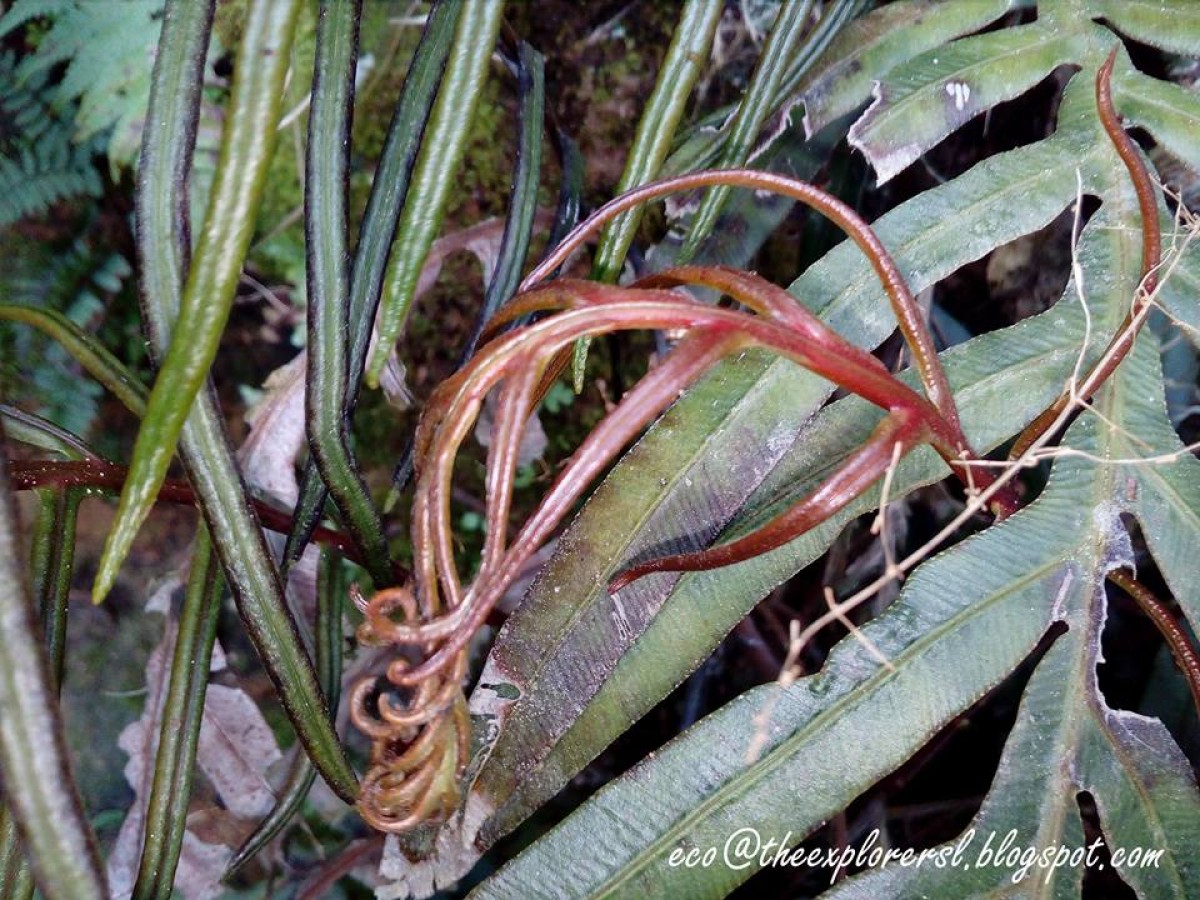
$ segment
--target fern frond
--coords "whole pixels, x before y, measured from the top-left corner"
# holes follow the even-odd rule
[[[26,148],[15,158],[0,158],[0,227],[5,227],[27,216],[42,214],[57,201],[79,196],[100,196],[101,182],[90,161],[88,150],[90,145],[69,145],[65,143],[40,144],[36,149]]]
[[[137,151],[136,135],[147,108],[154,48],[160,31],[163,0],[124,0],[118,3],[84,2],[80,0],[30,0],[16,3],[0,20],[0,37],[35,18],[49,19],[50,27],[38,43],[34,53],[22,60],[16,71],[17,81],[29,83],[46,76],[57,64],[68,64],[62,79],[53,87],[54,105],[61,110],[74,109],[74,140],[81,143],[103,132],[109,135],[107,151],[112,163],[123,164],[132,161]]]
[[[0,39],[32,20],[57,15],[72,4],[71,0],[17,0],[12,5],[0,18]]]
[[[82,236],[65,246],[25,241],[11,233],[0,236],[0,255],[7,263],[0,275],[0,295],[6,301],[58,310],[78,325],[95,323],[115,295],[124,290],[133,269],[123,256]],[[0,322],[0,394],[15,397],[55,423],[75,433],[85,433],[95,419],[102,388],[89,379],[81,379],[77,364],[61,347],[30,329]]]
[[[16,76],[17,65],[11,54],[0,54],[0,229],[23,218],[42,214],[58,201],[79,196],[100,196],[102,184],[91,158],[98,148],[93,140],[79,145],[73,141],[71,120],[59,114],[42,74],[36,74],[26,81]]]

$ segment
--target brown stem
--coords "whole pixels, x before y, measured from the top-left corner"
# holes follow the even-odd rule
[[[1147,588],[1127,573],[1118,570],[1108,573],[1108,579],[1127,593],[1155,625],[1164,639],[1176,664],[1184,676],[1190,690],[1198,713],[1200,713],[1200,657],[1183,627],[1178,623],[1169,609]]]
[[[500,390],[487,462],[485,487],[487,496],[486,535],[480,578],[499,564],[508,543],[508,522],[523,431],[532,408],[532,402],[540,374],[540,366],[527,366],[516,371]]]
[[[871,228],[854,210],[835,197],[810,184],[777,174],[749,169],[726,169],[692,173],[654,182],[628,192],[604,205],[574,229],[554,251],[526,277],[521,286],[523,292],[552,274],[581,244],[617,215],[648,201],[667,195],[703,187],[725,185],[773,192],[808,205],[834,222],[856,243],[868,258],[889,298],[901,332],[913,355],[914,363],[930,400],[956,432],[965,446],[953,395],[937,355],[935,344],[919,307],[895,261]]]
[[[933,440],[952,459],[963,442],[961,432],[928,401],[893,376],[870,355],[839,338],[815,338],[790,324],[731,310],[709,306],[673,292],[648,288],[621,288],[590,282],[561,279],[529,293],[526,299],[529,309],[554,305],[570,304],[571,310],[533,326],[504,347],[498,341],[491,359],[480,365],[495,368],[517,350],[519,343],[548,342],[550,331],[557,333],[559,343],[569,327],[582,336],[623,329],[668,328],[736,332],[796,363],[885,409],[906,408],[920,416]]]
[[[873,355],[848,341],[796,301],[787,291],[755,274],[721,266],[678,266],[642,279],[633,286],[647,288],[670,287],[690,283],[701,284],[723,292],[759,313],[790,328],[803,341],[810,341],[847,362],[854,364],[865,373],[877,372],[885,381],[884,399],[890,391],[893,395],[886,408],[906,408],[919,415],[925,415],[916,396],[906,389],[897,390],[901,385]],[[968,490],[986,490],[999,476],[987,469],[969,467],[975,455],[964,434],[938,412],[944,433],[950,436],[951,444],[936,447]],[[1002,518],[1015,511],[1020,505],[1013,486],[1005,485],[992,499],[993,512]],[[850,388],[868,399],[873,398],[855,388]],[[930,433],[938,433],[930,422]]]
[[[9,465],[9,476],[16,490],[30,490],[48,486],[92,488],[119,493],[127,476],[127,468],[104,460],[89,459],[80,461],[10,460]],[[351,538],[341,532],[318,526],[313,535],[314,540],[338,550],[354,562],[362,564],[362,559]],[[250,499],[264,527],[285,535],[292,528],[292,518],[286,513],[256,499]],[[192,486],[183,481],[167,479],[157,495],[160,502],[193,506],[197,503]],[[397,568],[396,578],[407,578],[407,572]]]
[[[333,858],[323,863],[311,879],[303,885],[296,900],[319,900],[330,895],[337,882],[359,866],[365,864],[374,856],[381,852],[384,836],[380,834],[367,838],[358,839],[351,842]]]
[[[1120,44],[1111,51],[1098,72],[1096,82],[1096,98],[1100,121],[1127,170],[1136,193],[1143,233],[1141,280],[1130,310],[1098,361],[1083,379],[1074,393],[1064,392],[1021,433],[1010,452],[1010,458],[1019,458],[1036,441],[1046,433],[1076,396],[1086,402],[1110,377],[1131,349],[1142,324],[1144,308],[1157,288],[1157,270],[1161,261],[1161,233],[1153,184],[1136,145],[1124,130],[1113,105],[1111,91],[1111,75]]]

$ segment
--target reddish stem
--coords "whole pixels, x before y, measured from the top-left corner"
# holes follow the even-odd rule
[[[927,415],[917,397],[900,382],[871,354],[848,341],[800,304],[784,289],[754,274],[726,267],[679,266],[641,279],[634,287],[672,287],[688,283],[701,284],[723,292],[760,313],[773,319],[793,330],[801,340],[811,341],[826,351],[856,364],[864,372],[882,375],[894,396],[887,409],[905,408],[921,416]],[[986,490],[999,476],[986,468],[971,469],[969,462],[975,455],[964,434],[942,417],[942,433],[952,436],[953,445],[945,448],[934,445],[968,490]],[[1019,507],[1019,500],[1012,485],[1004,485],[992,499],[992,509],[1000,518],[1009,515]],[[842,385],[871,399],[848,382]],[[931,426],[930,433],[938,433]]]
[[[1177,665],[1183,674],[1191,692],[1197,711],[1200,712],[1200,657],[1187,634],[1166,606],[1147,588],[1131,576],[1122,571],[1111,571],[1107,578],[1127,593],[1155,625],[1164,639]]]
[[[119,492],[127,476],[127,468],[104,460],[91,459],[79,461],[13,460],[9,461],[9,476],[16,490],[29,490],[50,486],[87,488]],[[338,531],[318,526],[313,535],[314,540],[338,550],[351,560],[361,565],[362,559],[352,539]],[[287,513],[256,499],[250,500],[264,526],[278,533],[287,534],[292,526],[292,518]],[[157,499],[161,502],[193,506],[197,505],[195,494],[190,485],[183,481],[167,479],[160,490]],[[398,568],[396,578],[403,580],[409,573]]]
[[[1144,308],[1157,288],[1157,270],[1161,261],[1161,232],[1158,220],[1158,210],[1152,180],[1142,161],[1138,147],[1124,130],[1112,102],[1111,75],[1120,44],[1111,51],[1098,72],[1096,82],[1096,101],[1101,123],[1127,170],[1136,193],[1143,233],[1141,281],[1129,311],[1098,361],[1082,380],[1074,394],[1065,392],[1027,427],[1018,438],[1010,453],[1010,458],[1018,458],[1049,430],[1076,396],[1086,402],[1110,377],[1132,348],[1141,325]]]
[[[848,457],[841,467],[804,498],[749,535],[702,551],[654,559],[625,569],[609,583],[609,592],[614,594],[638,578],[654,572],[700,571],[731,565],[774,550],[794,539],[833,516],[865,491],[884,474],[894,458],[895,446],[899,444],[901,457],[922,439],[920,421],[897,409],[882,422],[868,441]]]
[[[641,204],[669,194],[722,185],[769,191],[808,205],[834,222],[856,243],[868,258],[889,298],[901,332],[913,355],[914,363],[929,398],[965,445],[953,395],[937,355],[935,344],[913,295],[893,258],[868,224],[851,208],[835,197],[810,184],[777,174],[749,169],[725,169],[693,173],[657,181],[632,190],[604,205],[576,227],[550,255],[523,280],[521,290],[526,290],[549,276],[587,239],[617,215]]]
[[[320,900],[329,896],[339,880],[348,875],[357,867],[365,864],[381,852],[384,836],[380,834],[371,837],[358,839],[350,842],[344,849],[331,859],[321,864],[314,874],[302,887],[296,900]]]

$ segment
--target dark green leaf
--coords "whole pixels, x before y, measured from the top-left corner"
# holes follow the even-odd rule
[[[107,594],[138,530],[153,505],[194,400],[203,388],[229,313],[252,231],[274,144],[291,40],[300,3],[294,1],[271,3],[261,0],[251,4],[235,69],[237,73],[223,137],[221,155],[193,264],[189,268],[180,304],[178,324],[159,371],[135,446],[130,471],[98,568],[93,594],[98,601]]]
[[[1147,76],[1127,66],[1113,80],[1116,107],[1121,114],[1133,123],[1144,127],[1153,133],[1157,142],[1200,174],[1200,152],[1193,137],[1200,131],[1200,95],[1179,85]]]
[[[221,415],[210,393],[202,392],[182,431],[183,456],[209,530],[247,629],[304,746],[332,788],[349,801],[356,795],[356,780],[331,726],[316,678],[286,604],[283,587],[230,452]],[[144,314],[154,350],[163,354],[175,327],[188,265],[186,175],[191,166],[211,8],[188,2],[173,2],[166,13],[163,50],[158,58],[141,159],[142,175],[136,197]]]
[[[537,194],[541,170],[542,140],[544,128],[545,98],[544,58],[528,44],[521,42],[517,70],[519,104],[517,161],[512,181],[513,187],[495,269],[486,291],[479,321],[463,354],[464,358],[470,356],[485,323],[515,292],[520,281],[532,234],[537,205]],[[568,178],[564,180],[564,188],[569,188],[571,176],[568,170]]]
[[[812,0],[783,0],[761,56],[743,97],[727,128],[728,134],[715,168],[735,168],[744,166],[749,159],[754,142],[771,112],[778,88],[783,78],[787,61],[792,57],[807,24],[812,7]],[[697,247],[710,233],[730,192],[730,188],[718,186],[707,191],[695,216],[681,252],[682,260],[691,259]]]
[[[1000,102],[1019,96],[1062,64],[1073,61],[1090,47],[1086,37],[1078,32],[1046,27],[1041,22],[962,39],[929,51],[891,70],[875,91],[876,101],[849,131],[850,144],[864,152],[883,184],[964,123]]]
[[[6,649],[0,656],[0,765],[7,811],[16,819],[40,889],[49,900],[107,897],[107,890],[95,839],[84,820],[67,753],[54,684],[28,583],[19,556],[18,518],[7,477],[7,461],[0,432],[0,644]]]

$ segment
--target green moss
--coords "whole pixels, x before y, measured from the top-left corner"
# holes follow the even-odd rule
[[[421,28],[392,24],[397,8],[389,4],[371,3],[364,6],[360,27],[360,59],[371,58],[371,67],[357,90],[351,142],[352,152],[349,205],[353,230],[365,211],[376,165],[382,153],[390,123],[404,83],[407,71],[421,35]]]
[[[305,283],[305,254],[303,220],[303,174],[307,119],[306,113],[295,117],[279,136],[270,168],[257,223],[257,236],[248,258],[249,265],[263,278],[273,283],[291,285],[293,301],[303,302]],[[305,4],[301,10],[292,50],[291,71],[284,98],[282,115],[286,117],[305,102],[311,86],[315,55],[316,14],[313,7]]]
[[[244,25],[250,0],[221,0],[216,9],[213,21],[213,32],[217,37],[223,47],[238,47],[244,30]]]

